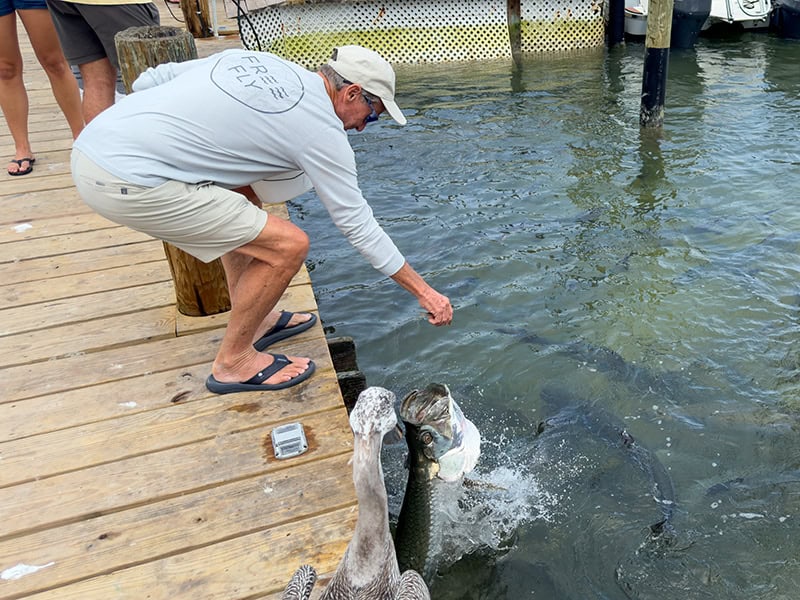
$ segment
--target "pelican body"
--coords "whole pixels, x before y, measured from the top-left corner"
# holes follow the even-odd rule
[[[429,590],[420,575],[413,571],[400,572],[389,527],[388,501],[380,459],[383,436],[396,427],[395,396],[391,391],[378,387],[369,387],[361,393],[350,415],[350,423],[354,434],[353,467],[353,479],[358,501],[358,517],[354,534],[334,575],[320,596],[321,600],[430,600]],[[312,567],[304,565],[296,571],[284,592],[281,600],[309,600],[317,577]]]

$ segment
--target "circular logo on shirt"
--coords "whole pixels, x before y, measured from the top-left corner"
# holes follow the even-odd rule
[[[299,76],[290,66],[270,55],[262,53],[233,53],[222,56],[212,70],[211,79],[216,86],[229,96],[254,110],[264,113],[279,113],[287,111],[296,105],[304,95],[303,84]]]

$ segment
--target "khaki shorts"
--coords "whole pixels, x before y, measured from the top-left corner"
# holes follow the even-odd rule
[[[78,150],[73,149],[71,164],[73,179],[83,201],[95,211],[110,220],[170,243],[204,262],[209,262],[254,240],[267,224],[267,213],[254,205],[241,194],[212,184],[188,184],[172,180],[155,187],[147,187],[122,181],[98,166]]]

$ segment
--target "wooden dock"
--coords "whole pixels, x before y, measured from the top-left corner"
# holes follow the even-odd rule
[[[282,391],[214,396],[203,387],[228,316],[189,318],[177,314],[171,278],[161,242],[107,221],[82,204],[69,175],[70,132],[20,26],[31,107],[31,136],[37,159],[32,175],[14,178],[0,175],[0,506],[0,599],[56,600],[219,600],[277,598],[297,565],[311,563],[324,575],[333,572],[352,534],[357,512],[350,465],[352,435],[321,325],[274,347],[279,351],[312,357],[318,370],[307,383]],[[302,421],[311,445],[307,454],[283,461],[275,460],[269,434],[276,425]],[[278,307],[298,311],[317,311],[308,273],[302,269]],[[196,40],[201,57],[240,43],[237,36]],[[13,145],[4,120],[0,124],[0,157],[13,157]],[[162,2],[162,25],[176,25]],[[273,205],[269,211],[286,216],[284,205]]]

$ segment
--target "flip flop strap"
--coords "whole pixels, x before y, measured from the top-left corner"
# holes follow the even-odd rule
[[[262,336],[262,338],[282,330],[286,328],[294,313],[287,311],[281,311],[280,316],[278,320],[275,325]]]
[[[260,384],[285,367],[292,363],[284,354],[270,354],[273,356],[274,360],[272,364],[255,375],[243,383],[246,384]]]

